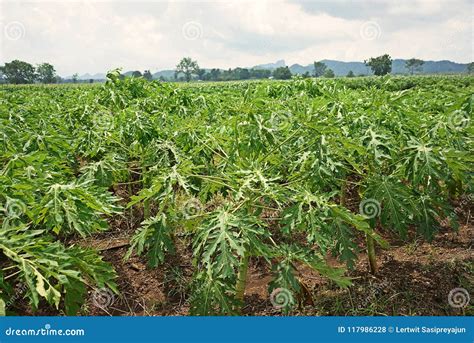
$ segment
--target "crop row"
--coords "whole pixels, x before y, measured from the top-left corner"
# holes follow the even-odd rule
[[[68,243],[72,238],[85,237],[109,229],[108,218],[116,216],[128,217],[139,210],[141,223],[132,236],[129,254],[145,255],[153,269],[176,251],[176,239],[184,240],[193,253],[192,314],[238,314],[243,304],[249,262],[257,256],[267,263],[275,275],[268,290],[285,289],[295,295],[303,291],[297,273],[299,266],[307,265],[343,288],[351,283],[344,269],[327,265],[326,256],[331,253],[349,268],[353,267],[358,251],[366,248],[371,271],[376,274],[376,247],[389,248],[383,237],[388,230],[406,239],[412,229],[430,240],[441,226],[457,229],[457,216],[451,205],[453,199],[472,191],[472,119],[474,82],[473,77],[396,77],[320,80],[297,78],[287,82],[267,81],[176,85],[133,78],[120,79],[118,71],[112,71],[103,86],[8,86],[0,89],[0,202],[2,209],[0,236],[0,312],[14,311],[16,305],[9,302],[18,283],[26,285],[26,296],[33,309],[38,309],[42,300],[73,315],[80,310],[89,288],[109,288],[116,292],[115,273],[97,252]],[[291,310],[293,297],[282,310]]]

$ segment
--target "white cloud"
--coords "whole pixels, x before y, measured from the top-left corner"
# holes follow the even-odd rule
[[[9,23],[20,22],[25,31],[18,40],[12,40],[3,32],[0,44],[0,62],[21,59],[34,63],[47,61],[55,65],[60,74],[104,72],[109,69],[120,66],[127,70],[173,68],[181,57],[190,55],[205,67],[222,67],[250,66],[285,59],[288,64],[297,63],[306,64],[318,59],[361,60],[378,54],[389,53],[395,58],[416,57],[427,59],[449,59],[465,63],[473,59],[471,3],[465,0],[451,1],[438,0],[386,1],[363,0],[356,2],[340,1],[242,1],[232,0],[207,2],[191,1],[140,1],[60,1],[0,2],[0,21],[2,32]],[[363,39],[360,34],[361,26],[368,21],[375,21],[380,28],[380,35],[374,40]],[[183,35],[183,25],[190,22],[198,23],[199,34],[196,40]]]

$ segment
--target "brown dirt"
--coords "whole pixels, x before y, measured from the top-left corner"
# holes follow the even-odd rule
[[[470,305],[462,309],[452,308],[447,301],[450,290],[459,287],[465,288],[471,295],[471,305],[474,297],[474,227],[470,208],[463,208],[462,224],[458,232],[445,228],[429,243],[410,232],[410,240],[402,241],[389,234],[383,236],[392,246],[387,250],[377,249],[378,274],[374,276],[369,273],[366,255],[361,253],[355,267],[347,275],[353,278],[353,286],[342,289],[309,268],[299,267],[299,278],[309,292],[310,297],[291,310],[290,315],[474,315],[474,307]],[[98,249],[106,260],[113,265],[118,275],[117,281],[120,295],[114,297],[113,302],[105,308],[96,306],[91,290],[82,314],[97,316],[105,315],[124,316],[156,315],[165,316],[188,315],[189,309],[188,300],[193,269],[191,264],[192,256],[189,245],[184,238],[177,237],[177,253],[168,257],[163,265],[154,269],[148,268],[145,257],[131,256],[130,260],[123,260],[128,248],[128,242],[143,214],[135,209],[131,218],[117,217],[111,221],[112,230],[76,243]],[[243,311],[243,315],[282,315],[281,310],[273,308],[267,288],[272,276],[267,264],[256,257],[251,261]],[[57,315],[58,313],[46,306],[34,315]],[[25,303],[22,314],[32,314]],[[337,261],[328,257],[330,265],[340,265]]]
[[[457,287],[463,287],[472,294],[474,290],[473,269],[474,256],[472,251],[474,234],[473,225],[463,225],[457,233],[449,232],[440,232],[430,244],[419,239],[409,243],[385,237],[392,244],[389,250],[377,250],[379,270],[376,276],[369,274],[365,254],[361,253],[354,269],[347,274],[353,278],[353,285],[346,289],[341,289],[309,268],[299,267],[300,279],[312,293],[311,305],[301,305],[291,311],[292,315],[473,315],[472,306],[461,310],[450,307],[447,300],[450,290]],[[113,264],[119,276],[118,283],[121,295],[115,298],[115,302],[104,310],[94,305],[91,299],[88,300],[87,315],[187,315],[189,310],[187,301],[192,271],[191,254],[182,240],[176,255],[170,257],[164,265],[154,269],[147,268],[146,259],[132,255],[129,261],[122,260],[129,247],[122,246],[101,251],[104,258]],[[273,307],[269,299],[268,284],[273,278],[267,265],[255,259],[251,264],[246,291],[244,315],[281,315],[281,311]],[[108,237],[87,243],[95,247],[103,247],[117,242],[122,243],[126,242],[123,237],[117,238]]]

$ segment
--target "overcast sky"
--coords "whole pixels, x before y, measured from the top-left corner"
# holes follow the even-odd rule
[[[218,67],[223,68],[254,65],[284,59],[289,66],[294,63],[307,64],[320,59],[334,59],[346,61],[361,61],[371,56],[389,53],[394,59],[415,57],[427,60],[450,60],[466,63],[474,60],[474,1],[470,0],[344,1],[301,1],[297,0],[275,1],[256,0],[252,1],[161,1],[157,0],[139,1],[17,1],[0,0],[0,64],[17,58],[32,63],[51,62],[60,75],[104,72],[115,67],[122,67],[126,70],[153,70],[172,69],[182,56],[190,56],[198,61],[201,67]]]

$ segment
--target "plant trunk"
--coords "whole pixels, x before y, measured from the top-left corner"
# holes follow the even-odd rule
[[[128,187],[128,195],[130,200],[133,194],[132,179],[132,175],[133,174],[129,173],[128,180],[127,189]],[[133,207],[130,207],[129,212],[130,217],[129,220],[130,226],[132,225],[133,221]]]
[[[345,207],[346,203],[346,199],[347,185],[348,185],[346,180],[344,180],[341,186],[340,204],[340,205]]]
[[[375,250],[375,246],[373,238],[367,234],[366,236],[367,248],[367,252],[369,261],[370,271],[372,274],[376,274],[377,270],[376,254]]]
[[[146,199],[144,202],[144,219],[148,219],[150,216],[150,199]]]
[[[150,216],[150,199],[145,199],[143,205],[143,216],[145,220],[149,218]],[[142,181],[142,187],[145,188],[144,174],[145,176],[146,174],[146,169],[144,168],[142,168],[142,173],[141,177]]]
[[[242,257],[241,262],[239,268],[237,281],[236,288],[236,298],[239,302],[243,303],[245,290],[246,286],[248,270],[250,256],[247,253]],[[240,313],[240,308],[239,311]]]

